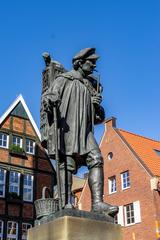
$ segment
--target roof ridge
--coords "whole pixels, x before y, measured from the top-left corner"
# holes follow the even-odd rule
[[[131,132],[118,128],[115,129],[131,134],[139,137],[140,137],[144,138],[148,140],[149,140],[160,143],[160,141],[147,137],[141,135]]]

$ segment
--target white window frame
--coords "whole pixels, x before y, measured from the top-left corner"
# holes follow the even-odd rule
[[[122,185],[122,190],[124,190],[127,189],[131,187],[131,182],[130,182],[130,174],[128,170],[122,173],[121,173],[121,185]],[[125,181],[128,183],[129,182],[129,186],[124,187],[124,183],[125,183]],[[124,176],[126,173],[128,173],[128,176],[124,178]],[[126,180],[124,181],[124,180]],[[129,180],[128,179],[129,179]],[[128,185],[128,184],[127,184]]]
[[[3,171],[4,171],[4,178],[2,182],[0,179],[0,185],[4,186],[3,187],[3,193],[4,194],[0,195],[0,197],[5,197],[5,193],[6,183],[6,170],[2,168],[0,168],[0,172]]]
[[[9,180],[9,191],[10,193],[14,192],[17,193],[18,197],[20,194],[20,173],[15,171],[10,171]],[[11,182],[11,173],[18,174],[18,182]],[[18,192],[14,191],[11,191],[10,189],[11,185],[13,188],[18,187]]]
[[[12,141],[13,145],[20,146],[18,147],[22,148],[23,142],[23,141],[22,137],[15,135],[13,135],[13,140],[15,136],[16,140],[14,143],[14,140]],[[20,143],[17,142],[17,139],[20,139]]]
[[[4,223],[1,219],[0,221],[1,226],[0,239],[1,240],[3,240],[3,231]]]
[[[27,178],[31,176],[31,185],[25,184],[23,181],[23,200],[28,202],[32,202],[33,200],[33,183],[34,179],[33,175],[29,174],[24,174],[24,177],[27,176]],[[24,189],[31,190],[31,199],[29,199],[25,198],[24,191]],[[28,179],[27,180],[28,182]]]
[[[22,225],[22,240],[27,240],[27,233],[25,234],[23,234],[23,230],[26,231],[28,231],[29,228],[33,227],[32,226],[32,224],[23,222]],[[31,226],[28,228],[27,227],[27,226]],[[26,226],[25,228],[23,227]]]
[[[17,240],[18,240],[18,222],[12,221],[8,221],[7,224],[7,240],[11,239],[14,240],[12,239]],[[13,224],[11,225],[16,224],[16,228],[14,228],[13,227],[13,231],[15,229],[16,231],[15,235],[14,233],[13,235],[11,231],[11,233],[8,233],[9,227],[9,223],[11,223]],[[11,230],[12,231],[12,227]]]
[[[34,155],[35,153],[35,141],[31,140],[33,139],[26,138],[26,153],[28,153]],[[30,149],[32,148],[31,143],[32,141],[33,145],[33,153]],[[28,147],[27,145],[27,140],[29,141]],[[27,146],[29,149],[27,152]]]
[[[125,223],[125,226],[128,226],[136,224],[141,222],[141,216],[140,205],[140,201],[135,201],[135,202],[128,204],[124,206]],[[134,222],[131,223],[127,223],[127,217],[126,206],[131,204],[132,204],[133,204],[134,219]]]
[[[9,145],[9,135],[7,133],[1,132],[0,133],[1,135],[2,133],[2,145],[0,145],[0,147],[8,149]],[[7,138],[5,141],[4,138],[4,134]],[[6,146],[3,145],[3,142],[6,142]]]
[[[108,180],[108,184],[109,194],[113,194],[113,193],[117,192],[116,180],[116,176],[111,176],[113,177],[109,177]]]

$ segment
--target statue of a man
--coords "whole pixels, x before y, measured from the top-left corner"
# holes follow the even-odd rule
[[[88,180],[91,193],[92,203],[92,211],[101,213],[104,212],[112,216],[114,216],[118,211],[118,207],[103,202],[103,187],[104,183],[103,164],[103,159],[98,145],[95,139],[93,131],[94,123],[101,123],[104,119],[104,111],[100,104],[102,99],[100,91],[101,87],[99,85],[95,86],[95,80],[92,74],[96,66],[96,62],[99,57],[95,54],[95,48],[87,48],[80,51],[72,60],[73,66],[73,70],[60,74],[52,83],[49,89],[42,97],[43,106],[48,115],[53,116],[53,106],[57,101],[58,107],[58,148],[60,156],[60,173],[63,207],[71,207],[72,205],[71,191],[72,183],[72,174],[76,173],[78,168],[83,165],[87,166],[89,171]],[[49,155],[53,158],[55,155],[55,144],[53,121],[50,121],[49,135],[48,140],[48,149]]]

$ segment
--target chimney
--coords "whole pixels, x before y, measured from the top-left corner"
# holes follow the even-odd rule
[[[109,127],[116,128],[116,118],[112,116],[111,118],[106,119],[104,123],[105,123],[105,128]]]

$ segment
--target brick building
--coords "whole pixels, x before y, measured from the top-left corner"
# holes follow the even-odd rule
[[[40,145],[40,133],[23,98],[21,94],[11,105],[8,109],[2,116],[0,119],[0,239],[3,240],[9,239],[16,240],[27,239],[27,229],[33,226],[35,217],[34,202],[37,198],[41,198],[42,187],[46,186],[49,187],[52,194],[53,189],[53,183],[55,183],[55,173],[53,167],[44,150]]]
[[[100,146],[104,160],[104,200],[109,203],[114,204],[119,206],[119,212],[115,220],[117,222],[122,225],[124,240],[144,240],[148,239],[151,240],[160,239],[160,171],[160,142],[129,132],[116,128],[116,121],[115,117],[110,119],[106,120],[104,134],[101,141]],[[83,210],[90,210],[90,193],[87,183],[83,189],[79,204]]]
[[[85,178],[81,178],[77,176],[73,176],[72,192],[73,200],[73,204],[75,208],[78,208],[78,203],[80,199],[85,182],[86,184],[86,180]]]

